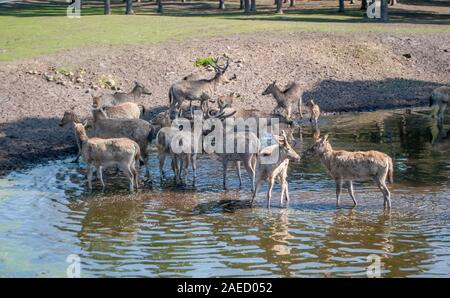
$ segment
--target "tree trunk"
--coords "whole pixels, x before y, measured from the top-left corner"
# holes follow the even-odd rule
[[[346,11],[345,10],[344,4],[344,0],[339,0],[339,10],[337,11],[342,12]]]
[[[250,13],[250,0],[244,0],[244,11],[246,14]]]
[[[290,0],[290,7],[295,7],[296,3],[295,0]]]
[[[250,11],[252,12],[256,12],[256,0],[251,0]]]
[[[240,10],[244,9],[244,0],[240,0],[240,9],[239,7]]]
[[[131,15],[134,14],[133,8],[133,4],[132,0],[126,0],[126,13],[127,15]]]
[[[104,0],[104,14],[106,15],[110,15],[111,13],[111,1],[109,0]]]
[[[156,0],[157,8],[157,12],[162,14],[163,12],[163,7],[162,0]]]
[[[381,0],[381,21],[385,22],[388,21],[388,8],[389,0]]]
[[[224,10],[225,10],[225,0],[219,0],[219,9]]]
[[[396,3],[397,5],[397,0],[391,0],[390,3],[391,6],[395,5]]]
[[[282,0],[277,0],[276,3],[276,13],[279,14],[283,14],[282,5]]]
[[[367,10],[367,0],[362,0],[361,2],[361,6],[360,10]]]

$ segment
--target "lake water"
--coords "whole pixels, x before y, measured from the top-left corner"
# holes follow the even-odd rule
[[[244,185],[240,190],[234,168],[229,167],[228,190],[223,190],[221,164],[212,158],[203,155],[199,161],[197,186],[175,187],[167,166],[168,178],[161,183],[155,154],[152,155],[152,184],[131,195],[127,193],[127,180],[104,174],[108,188],[101,194],[98,181],[94,185],[94,192],[90,195],[86,190],[84,165],[70,163],[71,158],[49,162],[0,178],[0,277],[65,277],[70,260],[75,254],[79,257],[82,277],[301,277],[365,277],[372,262],[367,256],[381,258],[381,277],[421,277],[450,276],[450,151],[448,126],[438,127],[427,111],[386,111],[325,117],[320,123],[321,134],[328,133],[335,148],[350,149],[375,149],[385,152],[394,158],[395,184],[387,186],[392,190],[392,208],[390,212],[384,210],[382,195],[372,182],[355,183],[355,191],[359,205],[353,209],[350,197],[344,190],[340,208],[336,209],[334,184],[316,157],[302,157],[301,163],[290,163],[289,178],[291,201],[288,207],[279,205],[280,188],[275,186],[271,209],[265,208],[265,186],[258,196],[255,208],[250,208],[250,181],[243,168]],[[315,130],[306,123],[301,130],[303,147],[299,151],[306,149]],[[301,137],[298,129],[293,136]]]

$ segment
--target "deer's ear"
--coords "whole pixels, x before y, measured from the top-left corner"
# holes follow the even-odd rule
[[[84,128],[86,128],[88,124],[88,120],[85,120],[82,125],[83,125]]]

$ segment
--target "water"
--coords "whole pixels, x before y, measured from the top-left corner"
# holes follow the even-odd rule
[[[364,277],[370,263],[366,257],[377,254],[382,260],[381,273],[382,277],[428,276],[450,276],[450,198],[449,183],[450,165],[447,126],[438,129],[426,111],[391,111],[328,117],[321,124],[321,135],[328,132],[334,148],[377,149],[389,154],[395,158],[395,183],[392,187],[392,212],[383,211],[383,197],[372,183],[356,183],[355,190],[359,205],[354,210],[348,194],[344,192],[341,201],[343,208],[336,209],[334,184],[316,158],[305,156],[300,164],[291,164],[289,178],[291,201],[287,209],[280,206],[278,185],[274,190],[272,209],[265,209],[265,187],[258,197],[255,208],[249,208],[250,190],[248,177],[243,169],[244,187],[239,189],[234,168],[229,169],[228,190],[223,190],[221,163],[205,156],[199,160],[198,185],[176,188],[170,177],[160,184],[156,158],[152,156],[153,184],[135,195],[128,194],[126,180],[106,174],[107,190],[102,195],[98,183],[94,184],[95,191],[91,195],[86,192],[83,166],[70,163],[70,159],[57,160],[26,170],[14,172],[0,179],[0,276],[15,277],[66,277],[68,255],[76,254],[81,258],[81,277],[149,276],[154,277],[321,277],[337,276]],[[311,143],[312,128],[305,124],[301,130],[304,149]],[[300,137],[297,130],[293,136]]]

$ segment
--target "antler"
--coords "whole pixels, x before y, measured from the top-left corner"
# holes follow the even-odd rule
[[[224,73],[227,69],[229,65],[229,60],[231,59],[227,58],[226,63],[226,65],[224,66],[220,66],[218,63],[219,58],[217,58],[214,60],[214,64],[216,65],[210,65],[216,70],[214,71]]]

